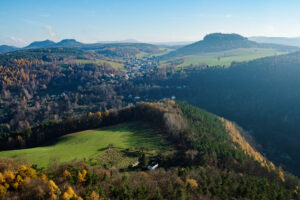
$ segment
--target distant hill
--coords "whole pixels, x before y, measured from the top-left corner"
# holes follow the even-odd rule
[[[270,37],[260,36],[257,36],[253,37],[249,37],[248,39],[252,41],[254,41],[260,43],[270,43],[283,45],[296,46],[300,47],[300,37],[295,37],[291,38],[285,37]]]
[[[46,41],[39,41],[33,42],[27,46],[23,48],[26,49],[41,48],[46,48],[54,46],[56,43],[52,41],[48,40],[44,40]]]
[[[160,51],[159,47],[155,45],[143,43],[133,42],[125,42],[119,43],[121,42],[103,43],[97,43],[87,44],[79,42],[74,39],[65,39],[58,42],[56,43],[52,41],[48,40],[36,42],[34,42],[27,46],[22,49],[26,49],[49,48],[55,48],[59,47],[68,48],[75,48],[85,50],[91,50],[95,51],[100,54],[111,57],[120,56],[120,57],[127,56],[136,56],[137,54],[144,53],[159,53]],[[9,52],[9,50],[8,50],[4,52]]]
[[[64,47],[75,48],[79,48],[83,46],[84,46],[84,44],[79,42],[74,39],[65,39],[63,40],[62,40],[54,45],[52,46],[57,47]]]
[[[252,41],[248,40],[247,38],[237,34],[230,34],[214,33],[205,36],[203,40],[194,43],[183,47],[161,57],[164,58],[169,58],[179,56],[195,55],[199,54],[217,52],[225,51],[234,49],[245,48],[272,48],[281,51],[287,51],[291,52],[300,50],[300,48],[296,47],[280,45],[276,44],[267,44],[259,43]]]
[[[84,44],[77,41],[73,39],[65,39],[58,42],[56,43],[50,40],[41,41],[33,42],[29,45],[23,48],[26,49],[41,48],[45,48],[62,47],[74,48],[76,47],[78,48],[84,45]]]
[[[19,49],[20,48],[12,46],[4,45],[0,45],[0,53],[4,53],[14,51]]]

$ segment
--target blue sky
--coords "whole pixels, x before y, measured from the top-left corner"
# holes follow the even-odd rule
[[[80,41],[90,43],[100,41],[106,41],[130,39],[134,39],[145,42],[194,41],[202,39],[204,35],[213,32],[238,33],[247,36],[254,36],[258,35],[295,37],[300,36],[300,28],[299,24],[300,18],[300,0],[294,0],[191,0],[0,0],[0,44],[6,44],[19,46],[23,46],[33,41],[39,41],[47,39],[58,41],[65,38],[73,38]]]

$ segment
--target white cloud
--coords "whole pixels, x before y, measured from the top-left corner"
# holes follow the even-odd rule
[[[52,26],[48,25],[43,25],[43,28],[46,29],[51,37],[55,37],[56,36],[56,32],[54,31]]]
[[[8,38],[9,40],[6,40],[6,43],[9,45],[19,46],[23,46],[28,44],[28,42],[27,42],[21,38],[20,38],[13,36],[9,36]],[[10,40],[10,42],[8,41]]]
[[[8,37],[11,38],[9,39],[17,43],[27,43],[21,38],[17,38],[13,36]]]

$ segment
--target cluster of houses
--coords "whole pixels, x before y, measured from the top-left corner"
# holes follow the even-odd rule
[[[146,57],[140,58],[132,57],[134,58],[129,58],[125,61],[124,66],[127,71],[128,80],[136,77],[141,76],[145,74],[153,71],[156,70],[159,64],[159,61],[157,57],[153,56],[154,57]]]

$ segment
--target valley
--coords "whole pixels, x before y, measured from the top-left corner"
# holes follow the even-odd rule
[[[163,196],[168,199],[179,198],[217,198],[272,199],[299,198],[299,179],[294,175],[299,175],[298,134],[298,79],[300,58],[297,47],[272,44],[256,43],[236,34],[210,34],[201,41],[181,47],[163,47],[141,43],[84,44],[73,40],[63,40],[57,43],[49,41],[36,42],[25,48],[0,54],[0,79],[1,83],[0,114],[0,163],[7,167],[13,161],[18,174],[18,162],[31,170],[36,170],[38,181],[44,172],[58,184],[57,189],[66,191],[62,185],[66,184],[75,189],[80,196],[91,195],[88,188],[93,188],[94,192],[107,198],[120,199],[126,194],[128,199],[135,198],[145,190],[148,199]],[[151,181],[142,179],[146,184],[143,190],[136,185],[126,186],[129,193],[123,191],[125,179],[115,185],[116,180],[123,176],[132,179],[138,178],[141,172],[145,177],[152,176]],[[180,184],[175,181],[171,189],[165,190],[161,173],[178,180]],[[10,196],[20,190],[10,188],[6,190]],[[262,181],[266,187],[259,190]],[[246,185],[256,188],[248,191]],[[69,175],[63,175],[62,171],[67,170]],[[90,177],[81,179],[84,173]],[[156,190],[152,189],[153,184],[157,184]],[[207,177],[212,176],[213,184]],[[103,175],[103,170],[111,175]]]
[[[300,1],[261,1],[257,0],[245,1],[153,0],[149,1],[67,0],[60,1],[42,0],[0,0],[0,200],[300,200],[300,25]]]

